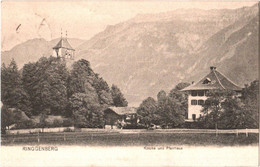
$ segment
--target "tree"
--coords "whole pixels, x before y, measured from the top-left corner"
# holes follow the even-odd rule
[[[37,115],[41,113],[45,110],[49,110],[50,112],[45,114],[54,114],[58,115],[63,114],[66,109],[68,103],[67,88],[67,83],[69,75],[65,62],[59,59],[52,57],[48,58],[42,57],[36,63],[32,63],[26,64],[23,68],[22,79],[24,88],[28,94],[31,101],[34,113],[32,114]]]
[[[7,126],[9,130],[9,126],[13,124],[14,123],[15,123],[14,115],[13,112],[10,111],[8,106],[4,105],[1,108],[1,129],[2,133],[6,133],[5,132]]]
[[[110,106],[114,103],[113,102],[112,96],[110,92],[110,89],[106,81],[102,78],[98,77],[97,73],[96,76],[95,74],[96,78],[94,80],[94,85],[93,85],[96,90],[97,93],[99,98],[99,102],[101,105]]]
[[[177,84],[174,89],[171,90],[169,94],[169,97],[176,99],[179,103],[181,103],[180,109],[184,114],[186,119],[187,117],[188,119],[188,96],[187,92],[185,92],[179,91],[190,85],[189,83],[182,83],[184,82]]]
[[[35,75],[37,72],[36,68],[37,70],[36,63],[28,63],[23,66],[22,79],[22,84],[25,91],[28,95],[28,98],[31,104],[32,110],[31,114],[34,115],[40,111],[37,108],[39,107],[40,97],[39,99],[39,94],[36,94],[36,93],[38,86],[37,86],[40,79],[39,74]]]
[[[102,109],[98,102],[98,98],[96,94],[75,93],[70,99],[70,104],[72,109],[74,122],[76,127],[102,127],[104,123]]]
[[[176,100],[175,98],[168,96],[160,103],[159,102],[158,108],[158,112],[160,116],[161,120],[161,124],[167,127],[170,126],[174,127],[181,126],[184,122],[184,114],[181,109],[181,103]]]
[[[256,80],[252,82],[251,81],[250,85],[245,85],[245,87],[242,91],[242,95],[241,99],[242,101],[245,105],[246,111],[247,111],[249,120],[247,122],[247,126],[253,128],[258,128],[259,126],[259,90],[259,80]]]
[[[199,123],[205,128],[219,128],[231,129],[234,128],[258,128],[258,113],[257,106],[252,105],[251,101],[256,101],[257,91],[256,86],[256,82],[253,82],[251,88],[246,87],[243,91],[242,97],[238,97],[236,92],[225,90],[218,90],[207,92],[209,97],[204,104],[202,112],[205,113],[203,117],[199,119]],[[249,90],[254,87],[256,91]]]
[[[161,90],[157,95],[157,100],[160,106],[161,103],[165,103],[163,102],[167,99],[167,95],[165,91],[163,90]]]
[[[203,118],[199,120],[200,122],[202,121],[207,128],[214,128],[215,126],[216,130],[218,128],[218,124],[221,119],[221,116],[225,109],[224,104],[225,101],[233,98],[235,94],[233,91],[227,90],[211,90],[207,92],[206,96],[208,96],[208,97],[203,106],[203,108],[201,112],[204,114]],[[227,102],[226,104],[228,104]]]
[[[68,95],[70,103],[70,107],[73,113],[72,114],[75,122],[75,126],[84,127],[102,127],[104,123],[103,116],[103,110],[109,106],[113,105],[113,101],[109,86],[103,78],[102,78],[91,69],[90,64],[87,60],[81,59],[73,64],[72,68],[68,82]]]
[[[51,61],[49,66],[46,70],[45,72],[46,80],[41,82],[42,84],[42,89],[41,96],[44,101],[42,101],[43,103],[44,108],[50,108],[52,114],[58,114],[56,115],[65,114],[62,112],[64,112],[68,102],[67,99],[67,82],[69,75],[68,71],[64,62],[59,60],[60,59],[53,59],[55,60],[50,59],[49,61]]]
[[[160,114],[161,120],[161,124],[162,124],[167,127],[170,126],[174,127],[181,126],[184,122],[185,115],[187,116],[188,105],[187,102],[188,95],[184,92],[181,92],[182,89],[190,85],[189,83],[180,83],[176,85],[174,89],[171,90],[168,96],[166,94],[164,91],[160,91],[157,96],[158,100],[158,113]]]
[[[127,107],[128,103],[124,97],[122,93],[119,88],[115,85],[113,84],[111,88],[111,93],[113,101],[113,104],[117,107]]]
[[[160,119],[159,120],[159,116],[157,112],[157,102],[151,97],[149,97],[143,101],[140,105],[137,110],[137,115],[140,120],[140,123],[145,125],[148,128],[152,123],[154,124],[158,124]]]
[[[90,85],[93,85],[93,80],[95,76],[94,72],[93,71],[90,67],[90,63],[86,60],[82,59],[78,61],[74,63],[73,62],[72,68],[68,82],[69,87],[68,92],[68,96],[70,97],[75,93],[85,93],[85,86],[86,82],[89,82]]]
[[[87,60],[81,59],[73,64],[73,66],[69,79],[69,86],[68,91],[69,97],[76,93],[88,93],[89,90],[94,90],[96,93],[98,97],[98,102],[100,105],[109,106],[113,103],[111,94],[110,93],[110,89],[107,83],[103,79],[98,76],[98,74],[94,73],[90,66],[90,64]]]
[[[44,132],[44,128],[48,125],[48,123],[46,119],[47,119],[47,116],[45,112],[44,112],[40,114],[40,118],[39,127],[42,128],[42,132]]]
[[[8,67],[7,67],[3,64],[2,68],[1,69],[1,96],[3,104],[7,105],[10,108],[15,108],[19,109],[23,111],[28,115],[30,116],[31,114],[31,104],[29,100],[28,94],[25,91],[22,84],[21,76],[18,70],[18,68],[13,58],[12,60]]]
[[[219,128],[225,128],[229,129],[238,128],[245,128],[250,127],[250,123],[253,123],[253,120],[250,111],[247,111],[244,104],[238,97],[232,97],[228,96],[221,104],[222,109],[223,111],[220,115],[219,124]]]
[[[184,93],[177,91],[179,90],[188,85],[189,84],[179,84],[177,87],[172,90],[168,96],[164,90],[161,90],[157,95],[157,102],[152,98],[150,97],[143,101],[141,105],[139,107],[137,111],[138,114],[140,119],[140,122],[150,127],[150,123],[163,125],[165,127],[178,127],[183,125],[184,121],[184,116],[185,110],[187,107],[187,102],[185,102],[186,95]]]

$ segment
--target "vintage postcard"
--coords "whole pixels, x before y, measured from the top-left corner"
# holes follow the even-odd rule
[[[132,0],[110,0],[56,1],[2,0],[1,5],[1,153],[0,166],[7,166],[259,166],[259,133],[259,2],[255,0],[226,1]]]

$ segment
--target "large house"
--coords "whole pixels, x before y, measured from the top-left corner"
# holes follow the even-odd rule
[[[203,78],[199,81],[183,89],[182,91],[187,91],[188,93],[188,119],[185,121],[189,121],[191,122],[197,119],[201,116],[202,116],[201,109],[202,111],[202,106],[207,98],[206,93],[209,90],[232,90],[237,92],[241,92],[242,88],[238,86],[233,82],[225,76],[218,71],[217,72],[216,67],[212,66],[210,68],[210,73]]]
[[[133,126],[137,124],[137,114],[136,116],[137,111],[136,108],[132,107],[109,107],[103,111],[104,113],[105,124],[105,128],[114,129],[118,128],[122,128],[124,126],[128,125]]]

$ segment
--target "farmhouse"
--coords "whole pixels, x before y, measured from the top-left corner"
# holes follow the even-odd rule
[[[216,67],[212,66],[210,68],[210,73],[203,78],[199,81],[183,89],[182,91],[187,91],[188,93],[188,120],[185,121],[191,121],[191,122],[197,119],[201,116],[202,116],[201,109],[202,111],[202,106],[207,98],[206,93],[209,90],[220,90],[218,89],[232,90],[241,93],[242,88],[241,88],[234,83],[225,76],[218,71],[217,72]]]
[[[136,125],[137,121],[137,119],[136,112],[137,112],[136,108],[132,107],[109,107],[102,112],[104,112],[105,124],[105,128],[112,128],[110,129],[116,128],[120,128],[127,125]]]

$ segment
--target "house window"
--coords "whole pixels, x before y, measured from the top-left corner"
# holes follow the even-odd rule
[[[197,91],[191,91],[191,95],[193,96],[197,96]]]
[[[192,119],[195,120],[196,120],[196,114],[192,114]]]
[[[205,96],[209,97],[208,96],[209,91],[207,90],[205,90]]]
[[[204,96],[204,91],[198,91],[198,96]]]
[[[197,105],[197,100],[191,100],[191,105]]]
[[[211,79],[210,78],[206,78],[203,82],[203,84],[207,84],[211,83]]]
[[[198,105],[203,105],[204,104],[204,100],[198,100]]]

